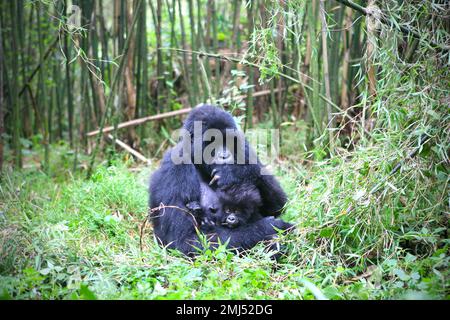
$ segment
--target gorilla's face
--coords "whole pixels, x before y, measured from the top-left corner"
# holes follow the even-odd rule
[[[235,228],[239,226],[247,224],[251,216],[251,212],[249,212],[243,208],[233,205],[235,206],[225,206],[222,210],[221,217],[217,218],[221,223],[223,225],[229,228]]]
[[[233,154],[224,146],[224,147],[218,149],[214,151],[213,156],[213,164],[221,165],[222,164],[233,164],[234,160]]]
[[[215,192],[207,183],[201,183],[201,201],[200,205],[206,219],[216,225],[221,225],[230,228],[235,228],[247,224],[252,217],[252,215],[258,208],[258,204],[251,201],[253,199],[248,199],[245,203],[230,193],[224,192]]]
[[[246,225],[254,221],[260,217],[259,212],[262,204],[260,193],[256,187],[246,184],[242,184],[223,190],[212,191],[207,202],[208,205],[213,204],[214,206],[214,210],[208,210],[208,213],[212,219],[216,224],[224,226],[228,228],[235,228]]]

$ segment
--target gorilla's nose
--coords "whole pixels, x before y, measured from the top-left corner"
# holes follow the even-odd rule
[[[220,152],[219,152],[218,156],[222,159],[227,159],[231,157],[231,153],[226,149],[224,150],[223,150]]]
[[[216,160],[218,164],[227,164],[232,162],[232,155],[230,151],[228,149],[224,148],[223,150],[217,152],[217,155]]]
[[[238,221],[237,217],[234,214],[230,214],[226,219],[226,223],[230,226],[232,226],[236,225]]]

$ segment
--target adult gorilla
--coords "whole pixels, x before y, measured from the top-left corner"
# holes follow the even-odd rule
[[[183,128],[187,134],[181,140],[177,146],[167,151],[162,161],[161,166],[152,176],[150,184],[150,208],[161,208],[151,214],[155,234],[162,245],[179,250],[185,254],[189,255],[196,252],[196,248],[202,248],[196,229],[203,213],[199,211],[193,215],[185,212],[189,203],[200,203],[202,195],[200,184],[205,183],[209,184],[213,176],[213,188],[224,192],[233,185],[246,184],[253,184],[260,191],[262,202],[261,219],[250,224],[231,229],[218,225],[214,227],[214,232],[209,234],[213,243],[219,240],[223,243],[229,240],[228,247],[236,249],[247,249],[251,248],[261,241],[272,239],[278,233],[274,228],[285,230],[293,226],[275,217],[280,215],[287,201],[287,197],[276,179],[271,175],[261,175],[262,164],[258,161],[252,164],[249,160],[252,151],[246,139],[240,139],[241,135],[232,116],[228,113],[216,107],[209,105],[200,105],[193,110],[185,122]],[[244,151],[245,157],[245,163],[237,164],[235,159],[232,163],[205,162],[202,157],[199,162],[197,157],[199,150],[203,152],[212,142],[205,141],[204,134],[209,128],[220,132],[224,137],[231,131],[239,133],[235,138],[235,145],[231,153],[234,159],[240,158],[239,151]],[[181,156],[186,162],[176,163]],[[202,124],[200,132],[197,125]],[[230,150],[227,143],[224,148]]]

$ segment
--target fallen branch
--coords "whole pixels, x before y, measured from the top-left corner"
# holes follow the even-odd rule
[[[127,128],[127,127],[140,125],[150,121],[159,120],[166,118],[175,116],[189,113],[192,109],[193,108],[187,108],[183,109],[160,114],[155,115],[129,121],[122,123],[117,126],[117,129]],[[96,130],[86,134],[88,138],[89,137],[97,136],[100,132],[100,130]],[[114,126],[103,128],[102,133],[108,133],[114,131]]]
[[[108,134],[107,137],[112,141],[125,150],[143,162],[149,165],[151,164],[151,161],[144,156],[140,153],[129,146],[120,140],[119,139],[115,139],[111,134]]]

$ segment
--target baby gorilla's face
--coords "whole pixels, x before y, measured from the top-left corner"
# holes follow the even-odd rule
[[[219,201],[218,202],[210,203],[206,206],[201,207],[206,219],[204,221],[210,224],[217,225],[221,225],[230,228],[235,228],[241,225],[245,224],[250,220],[251,214],[247,213],[245,209],[235,205],[231,206],[225,205]],[[190,207],[188,206],[189,210],[193,213]]]
[[[245,209],[237,206],[224,206],[221,213],[220,211],[216,217],[216,218],[219,223],[229,228],[235,228],[248,222],[251,216]]]
[[[234,228],[245,225],[257,220],[260,217],[259,212],[262,203],[260,194],[256,186],[243,184],[241,185],[237,185],[224,191],[221,190],[217,191],[218,202],[220,210],[217,211],[216,218],[216,223],[218,223],[229,228]]]
[[[218,226],[223,226],[229,228],[234,228],[248,224],[260,218],[259,211],[261,204],[261,198],[259,192],[255,186],[242,185],[238,185],[224,191],[220,190],[213,190],[207,183],[203,182],[200,184],[201,190],[201,196],[200,203],[196,202],[186,204],[188,209],[199,221],[202,225],[211,227]],[[200,210],[199,214],[196,213]]]

